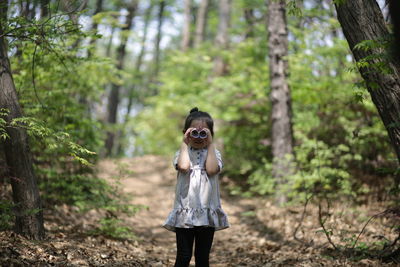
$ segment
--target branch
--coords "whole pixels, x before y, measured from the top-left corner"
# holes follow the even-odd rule
[[[306,242],[296,237],[297,232],[301,226],[303,221],[304,220],[307,207],[307,206],[309,202],[312,198],[314,195],[315,194],[311,194],[311,196],[307,198],[306,197],[306,202],[305,202],[302,214],[299,222],[293,233],[293,238],[297,241],[304,244],[305,243],[307,243],[308,246],[311,242]]]
[[[378,216],[385,214],[388,211],[386,210],[382,212],[374,215],[371,217],[369,219],[363,227],[361,231],[357,237],[352,247],[352,249],[354,249],[361,235],[364,231],[366,227],[370,222],[370,221]]]
[[[323,229],[323,231],[327,238],[329,243],[333,246],[335,250],[339,250],[338,249],[331,239],[329,234],[326,229],[324,223],[322,219],[322,214],[321,201],[318,205],[319,208],[318,213],[319,217],[318,215],[319,222],[321,226]]]

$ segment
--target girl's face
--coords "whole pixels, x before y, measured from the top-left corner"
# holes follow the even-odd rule
[[[189,139],[189,143],[191,147],[198,149],[199,149],[203,148],[207,146],[207,139],[209,138],[202,139],[198,138],[194,138],[190,137]],[[206,128],[209,129],[205,121],[201,120],[193,120],[190,126],[190,128],[193,128],[199,130]]]

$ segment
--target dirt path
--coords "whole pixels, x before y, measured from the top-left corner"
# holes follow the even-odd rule
[[[378,263],[368,259],[356,262],[345,259],[340,260],[330,259],[325,256],[321,256],[321,252],[329,247],[322,233],[317,233],[319,227],[314,218],[306,218],[298,235],[308,241],[313,242],[313,246],[305,245],[295,241],[293,237],[293,231],[301,216],[302,207],[287,209],[277,208],[267,201],[255,198],[250,199],[229,197],[223,194],[222,201],[223,208],[228,215],[231,227],[225,230],[216,232],[210,262],[212,267],[239,266],[361,266],[382,266]],[[141,210],[136,216],[127,219],[134,229],[140,239],[139,245],[142,249],[142,256],[149,260],[149,266],[173,266],[176,251],[174,233],[166,230],[161,226],[172,207],[176,174],[171,165],[170,160],[155,156],[146,156],[141,158],[125,159],[115,161],[107,160],[100,163],[100,172],[102,177],[108,179],[115,176],[123,176],[121,182],[124,191],[134,196],[133,204],[145,205],[149,208]]]

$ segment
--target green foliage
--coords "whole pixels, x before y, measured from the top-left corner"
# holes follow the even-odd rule
[[[35,118],[21,117],[12,120],[9,127],[20,127],[25,128],[30,136],[35,138],[39,141],[45,139],[46,141],[45,145],[48,147],[49,153],[56,152],[60,149],[64,150],[75,160],[79,162],[83,165],[87,166],[92,165],[83,157],[88,157],[97,154],[79,145],[72,141],[69,133],[63,132],[55,132],[51,129],[46,126],[40,121]]]
[[[26,116],[12,121],[10,127],[25,127],[30,136],[31,148],[36,162],[35,167],[43,197],[49,203],[64,203],[76,206],[84,210],[95,208],[105,209],[112,204],[112,196],[107,193],[108,184],[104,181],[93,177],[91,167],[96,161],[97,152],[101,148],[103,136],[100,130],[103,126],[89,113],[85,101],[98,101],[102,88],[108,82],[107,78],[113,74],[113,66],[106,60],[85,60],[76,56],[74,51],[61,51],[62,47],[55,48],[61,53],[48,53],[44,51],[36,51],[35,63],[32,67],[32,53],[35,48],[32,43],[22,43],[22,56],[15,61],[14,67],[17,71],[13,78],[20,93],[20,102]],[[78,99],[85,99],[81,104]],[[60,54],[65,60],[59,59]],[[101,197],[103,190],[105,195]],[[34,74],[34,85],[32,78]]]
[[[297,146],[295,151],[298,168],[297,174],[290,178],[291,187],[297,192],[304,193],[295,196],[303,198],[311,193],[319,197],[324,197],[333,198],[337,197],[337,191],[349,196],[353,194],[348,165],[349,161],[361,160],[361,156],[356,154],[351,153],[350,148],[343,144],[331,147],[321,141],[308,139],[307,137],[298,133],[295,137],[301,145]]]
[[[13,62],[15,72],[14,79],[20,95],[20,103],[24,110],[26,118],[21,118],[14,122],[27,127],[29,133],[33,138],[32,150],[40,162],[52,162],[51,167],[64,169],[65,164],[70,164],[71,160],[76,161],[76,169],[82,163],[88,165],[90,161],[94,164],[95,154],[89,151],[98,152],[102,145],[102,124],[91,116],[89,108],[86,103],[99,101],[100,95],[105,85],[115,72],[111,63],[107,60],[94,59],[89,61],[76,56],[75,52],[66,50],[62,54],[65,60],[60,60],[58,54],[38,50],[34,60],[32,54],[35,49],[34,45],[29,43],[21,43],[22,56]],[[61,53],[62,47],[55,48]],[[34,80],[31,79],[34,74]]]
[[[386,50],[389,48],[390,44],[390,40],[386,39],[381,39],[383,40],[365,40],[359,43],[354,46],[354,49],[356,49],[364,51],[369,51],[377,49],[383,51],[385,48]]]
[[[287,11],[289,15],[297,16],[298,17],[302,16],[302,12],[301,8],[299,8],[297,3],[296,0],[290,0],[286,5]]]
[[[373,51],[373,54],[365,57],[361,59],[356,63],[356,67],[361,70],[376,73],[385,74],[389,74],[393,73],[393,69],[389,66],[388,61],[393,55],[390,55],[392,39],[388,38],[376,40],[365,40],[355,45],[354,48],[355,49],[363,51]],[[374,88],[374,85],[368,84],[370,87]]]
[[[93,178],[89,179],[86,175],[78,175],[62,177],[57,177],[57,173],[51,173],[51,170],[47,170],[37,169],[38,175],[43,177],[40,184],[40,189],[43,194],[43,199],[48,203],[53,205],[65,203],[66,204],[76,206],[84,211],[94,207],[101,206],[110,201],[110,196],[108,191],[110,191],[108,184],[104,180]]]
[[[2,231],[11,229],[15,216],[14,217],[13,210],[14,205],[11,201],[7,200],[0,200],[0,231]]]
[[[48,177],[45,179],[43,178],[40,184],[40,189],[42,193],[42,197],[48,205],[56,205],[65,204],[77,207],[80,212],[86,212],[93,209],[101,211],[105,215],[98,220],[99,225],[87,233],[97,235],[104,235],[109,237],[122,239],[127,238],[129,239],[133,237],[132,229],[123,226],[123,221],[119,216],[124,215],[131,216],[144,207],[130,204],[130,197],[123,193],[117,181],[109,182],[99,178],[86,175],[71,175],[63,177],[58,177],[53,173],[43,173],[43,170],[38,169],[37,172],[43,177]]]
[[[338,192],[349,196],[353,195],[352,186],[350,180],[350,174],[348,168],[348,162],[351,160],[359,160],[362,158],[358,155],[354,155],[349,151],[349,147],[342,144],[331,147],[321,141],[309,139],[304,133],[296,132],[295,138],[298,144],[295,147],[296,163],[295,165],[296,173],[287,177],[288,183],[280,190],[284,190],[286,195],[296,200],[303,199],[309,195],[312,194],[318,197],[324,197],[333,198],[338,197]],[[261,194],[273,194],[275,191],[275,183],[272,174],[272,164],[264,159],[264,166],[258,169],[249,176],[249,183],[251,186],[250,192]],[[336,161],[340,158],[340,162]]]
[[[12,47],[15,45],[19,45],[23,40],[41,47],[50,51],[53,49],[57,39],[62,38],[64,34],[69,34],[72,36],[80,35],[80,36],[84,35],[79,26],[75,24],[72,20],[68,20],[63,16],[59,15],[57,16],[53,16],[45,20],[39,21],[34,18],[28,18],[24,16],[12,16],[7,19],[7,21],[1,21],[5,36],[15,38],[16,42],[12,43]]]
[[[33,154],[35,171],[37,176],[42,198],[46,207],[65,204],[77,207],[81,213],[94,209],[99,210],[105,216],[99,220],[99,228],[92,233],[124,238],[130,236],[129,230],[121,225],[120,214],[133,215],[140,207],[129,205],[129,199],[123,194],[117,184],[95,177],[92,167],[97,162],[97,154],[102,150],[104,137],[104,125],[93,113],[94,105],[99,105],[105,87],[110,83],[121,84],[124,73],[117,70],[110,59],[93,56],[89,58],[82,56],[82,47],[77,46],[82,39],[88,36],[81,29],[65,16],[58,14],[46,20],[38,21],[19,17],[11,18],[6,26],[7,36],[15,39],[9,47],[17,51],[17,56],[11,58],[14,80],[24,116],[7,123],[3,119],[7,114],[2,110],[0,114],[0,136],[4,139],[6,127],[24,127],[30,136],[30,146]],[[1,215],[2,220],[8,218]]]
[[[7,117],[9,113],[10,112],[6,109],[1,108],[0,111],[0,140],[5,140],[10,137],[9,136],[6,131],[7,124],[7,120],[6,122],[5,117]]]
[[[346,3],[344,2],[349,0],[333,0],[333,3],[337,4],[335,5],[340,5],[344,3]]]
[[[129,227],[123,225],[123,221],[121,219],[115,218],[103,218],[99,220],[98,224],[99,226],[95,229],[88,232],[89,234],[94,235],[101,235],[116,239],[132,239],[136,238],[132,231]]]

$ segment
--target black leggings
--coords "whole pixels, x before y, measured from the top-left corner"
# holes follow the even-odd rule
[[[175,267],[188,267],[192,256],[193,244],[195,241],[195,267],[209,267],[209,256],[213,240],[214,232],[214,227],[195,227],[193,228],[176,228],[177,255],[176,258]]]

